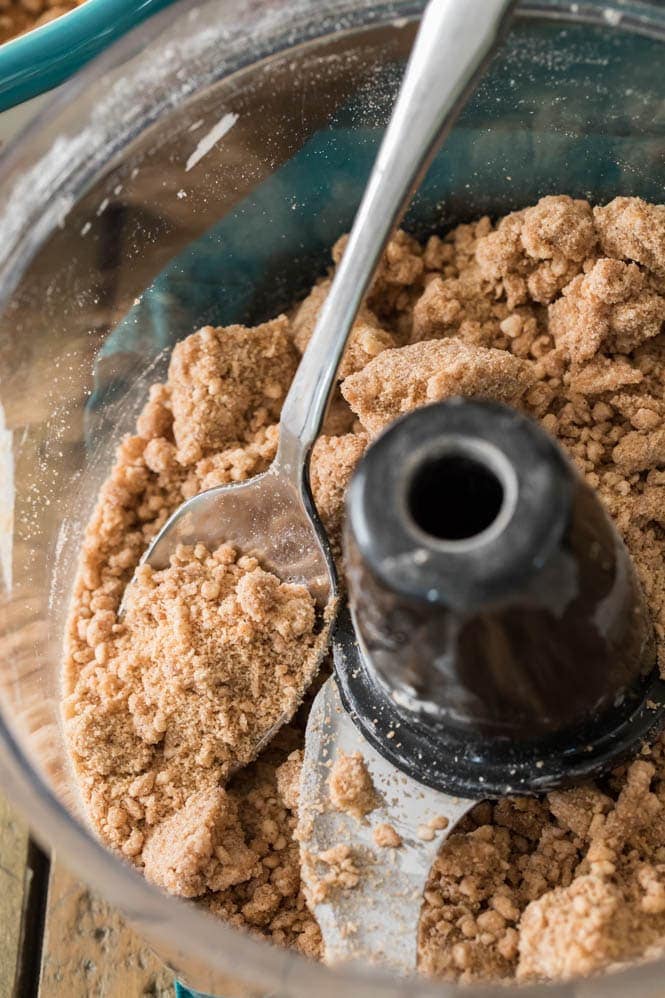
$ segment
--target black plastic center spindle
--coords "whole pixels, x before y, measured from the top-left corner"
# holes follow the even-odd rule
[[[460,449],[434,454],[424,460],[414,473],[408,489],[407,506],[413,520],[418,527],[435,539],[456,541],[476,538],[494,523],[502,508],[505,498],[505,490],[499,476],[476,455]]]
[[[497,403],[455,399],[420,409],[394,424],[368,449],[350,486],[347,505],[346,555],[350,605],[362,655],[354,655],[350,623],[343,617],[338,642],[345,646],[349,668],[338,669],[342,696],[371,742],[402,769],[441,789],[473,796],[540,790],[578,780],[617,761],[662,723],[665,687],[658,675],[652,626],[645,600],[629,554],[594,492],[582,480],[555,442],[537,423]]]

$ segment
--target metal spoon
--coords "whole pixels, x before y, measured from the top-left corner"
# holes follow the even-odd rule
[[[308,472],[311,449],[321,427],[336,381],[337,372],[355,317],[390,234],[409,201],[412,191],[459,113],[480,71],[490,55],[515,0],[433,0],[426,9],[397,102],[335,278],[281,411],[278,452],[268,471],[245,482],[208,490],[181,504],[154,539],[141,560],[158,570],[166,567],[178,544],[203,543],[212,549],[225,541],[259,558],[263,566],[282,579],[305,584],[322,610],[337,597],[336,573],[329,545],[312,500]]]

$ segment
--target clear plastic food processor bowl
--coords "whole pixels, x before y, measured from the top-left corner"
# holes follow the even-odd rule
[[[172,7],[124,38],[68,86],[4,160],[0,182],[0,757],[2,784],[38,834],[73,871],[121,908],[183,979],[200,991],[223,995],[335,996],[459,995],[453,985],[397,981],[368,968],[330,970],[240,933],[179,900],[163,895],[99,845],[85,824],[67,762],[57,706],[63,623],[81,535],[120,434],[131,427],[150,382],[161,378],[172,343],[204,323],[259,322],[295,301],[325,268],[331,243],[349,226],[388,115],[422,4],[381,0],[196,0]],[[563,192],[601,202],[626,193],[661,202],[665,177],[665,9],[661,3],[522,3],[514,27],[415,199],[406,224],[418,235],[487,213],[495,216],[533,202],[544,194]],[[661,995],[665,964],[659,961],[590,981],[548,988],[553,995]],[[503,995],[506,988],[486,988],[475,993]]]

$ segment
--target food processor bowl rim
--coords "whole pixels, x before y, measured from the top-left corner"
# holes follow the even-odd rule
[[[158,890],[104,847],[61,803],[30,761],[0,715],[0,781],[12,801],[26,815],[38,839],[54,848],[60,859],[130,917],[150,936],[151,932],[176,951],[186,952],[221,975],[243,979],[251,987],[309,997],[315,984],[319,998],[338,998],[340,984],[348,985],[356,998],[380,994],[393,998],[474,995],[498,996],[506,993],[505,984],[471,986],[421,979],[397,980],[374,968],[349,966],[331,969],[287,950],[257,940]],[[125,35],[57,93],[9,151],[0,157],[0,203],[12,206],[0,219],[0,305],[7,302],[26,266],[98,169],[101,158],[92,156],[75,165],[85,147],[79,135],[62,138],[33,158],[33,165],[22,178],[31,143],[39,143],[41,129],[57,125],[57,115],[85,91],[99,90],[104,76],[171,27],[171,45],[175,36],[174,24],[191,17],[196,29],[206,28],[195,24],[195,0],[183,0]],[[327,35],[333,18],[346,17],[345,31],[400,18],[416,18],[424,3],[330,1],[322,12],[317,0],[281,1],[279,18],[274,18],[274,4],[257,1],[251,12],[269,18],[271,50],[252,49],[253,58],[220,61],[215,78],[198,77],[197,84],[228,76],[249,64]],[[665,39],[665,9],[630,0],[600,3],[553,2],[522,3],[518,16],[598,24]],[[602,977],[602,993],[609,998],[623,996],[628,985],[649,984],[661,978],[662,960],[645,962]],[[598,977],[563,983],[526,985],[518,989],[525,997],[550,994],[580,998],[598,992]],[[116,141],[104,149],[105,164],[137,134],[133,118],[113,134]],[[247,7],[242,0],[222,0],[222,6],[236,13],[239,21]],[[153,123],[164,104],[157,105],[140,120],[141,128]],[[226,34],[226,46],[231,47],[234,31],[218,24],[218,33]],[[315,20],[316,28],[295,38],[295,33]],[[193,92],[184,87],[177,100],[184,101]],[[138,72],[131,78],[135,88],[141,86]],[[31,192],[31,198],[20,201],[21,190]],[[43,183],[34,186],[40,172]]]

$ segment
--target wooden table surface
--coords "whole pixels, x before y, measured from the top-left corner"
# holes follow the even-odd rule
[[[6,801],[0,795],[0,998],[148,998],[174,998],[173,976],[109,905],[75,880],[54,858],[50,861],[31,840],[26,826],[14,813]]]

